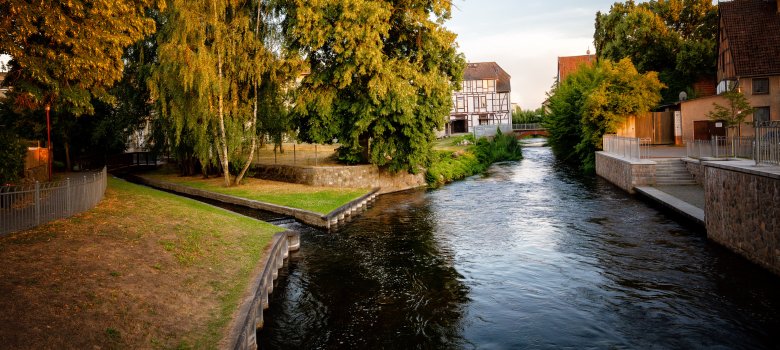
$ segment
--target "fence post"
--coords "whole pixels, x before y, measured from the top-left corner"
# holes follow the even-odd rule
[[[35,192],[34,196],[35,206],[35,210],[36,226],[40,225],[41,220],[40,219],[41,213],[40,192],[40,184],[37,180],[35,183]]]

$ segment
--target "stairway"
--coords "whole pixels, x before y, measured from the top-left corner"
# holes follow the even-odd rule
[[[697,184],[693,177],[687,169],[684,162],[680,159],[675,158],[671,159],[658,159],[654,160],[656,163],[656,186],[694,185]]]

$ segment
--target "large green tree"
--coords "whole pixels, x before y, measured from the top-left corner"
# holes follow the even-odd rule
[[[431,144],[436,130],[443,126],[451,105],[451,92],[462,78],[465,61],[456,50],[455,35],[442,25],[450,16],[451,2],[446,0],[412,0],[398,1],[374,0],[281,0],[279,10],[285,14],[284,29],[287,51],[305,58],[310,72],[302,80],[294,98],[293,116],[297,122],[302,140],[321,143],[337,139],[340,144],[339,155],[342,160],[353,163],[366,161],[395,170],[406,169],[414,172],[429,162]]]
[[[122,77],[124,49],[155,30],[155,22],[145,14],[148,8],[158,5],[159,0],[82,0],[58,1],[0,0],[0,53],[12,56],[11,69],[7,79],[14,88],[14,105],[20,108],[41,109],[46,106],[76,115],[91,114],[94,110],[92,99],[112,103],[116,100],[107,90]]]
[[[708,0],[654,0],[637,4],[633,0],[614,3],[608,13],[597,13],[595,26],[594,41],[599,59],[608,59],[616,61],[626,57],[630,58],[640,72],[656,71],[668,88],[663,92],[665,101],[675,101],[680,91],[692,91],[692,84],[701,78],[714,76],[717,60],[716,43],[718,23],[717,6]]]
[[[660,91],[663,87],[655,72],[642,74],[638,72],[629,59],[626,58],[616,63],[608,60],[602,60],[592,67],[583,67],[554,88],[549,99],[551,114],[545,121],[550,136],[549,142],[557,156],[565,160],[579,162],[585,171],[592,172],[595,166],[595,152],[601,148],[603,134],[614,133],[629,116],[641,114],[648,111],[661,100]]]
[[[173,145],[191,150],[204,166],[216,163],[221,167],[226,186],[239,183],[250,163],[258,142],[258,84],[275,57],[264,45],[265,20],[270,12],[267,2],[247,0],[169,0],[163,19],[164,24],[158,36],[158,62],[153,70],[150,85],[153,99],[157,101],[163,120],[162,125],[170,130]],[[231,180],[231,166],[239,171],[235,180]]]

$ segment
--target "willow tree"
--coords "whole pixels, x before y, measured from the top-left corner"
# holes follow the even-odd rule
[[[451,2],[446,0],[412,0],[406,1],[366,0],[283,0],[279,6],[285,17],[283,31],[287,41],[286,48],[306,59],[310,73],[304,77],[296,92],[292,113],[304,141],[326,143],[336,139],[340,144],[339,159],[350,163],[369,162],[395,170],[406,169],[414,172],[429,161],[430,149],[436,130],[442,128],[451,106],[451,92],[462,78],[464,58],[456,52],[455,35],[442,25],[450,16]]]
[[[162,118],[167,120],[167,125],[172,128],[173,145],[188,145],[204,167],[216,163],[221,167],[226,187],[231,185],[231,160],[242,169],[235,183],[239,183],[248,166],[257,143],[257,85],[271,56],[263,45],[262,22],[267,7],[261,1],[239,0],[169,0],[164,16],[164,25],[158,37],[158,62],[150,81],[152,96],[159,104]]]

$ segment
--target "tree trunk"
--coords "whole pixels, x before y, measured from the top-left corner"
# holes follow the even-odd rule
[[[255,91],[255,97],[253,113],[253,119],[250,128],[252,128],[252,139],[250,152],[246,162],[243,168],[236,178],[234,183],[237,187],[242,180],[245,174],[250,166],[253,159],[257,144],[257,126],[256,128],[258,104],[257,83],[256,81],[254,85]]]
[[[68,138],[65,138],[64,143],[65,154],[66,160],[66,172],[70,172],[72,170],[71,163],[70,155],[69,150],[69,143],[67,139]]]
[[[224,120],[223,93],[223,60],[221,51],[219,47],[221,43],[218,36],[214,45],[217,49],[218,63],[218,107],[219,127],[220,135],[219,139],[221,151],[221,160],[225,182],[225,186],[228,187],[231,185],[230,179],[227,141]],[[218,24],[217,7],[216,2],[214,2],[214,27],[218,32]]]

